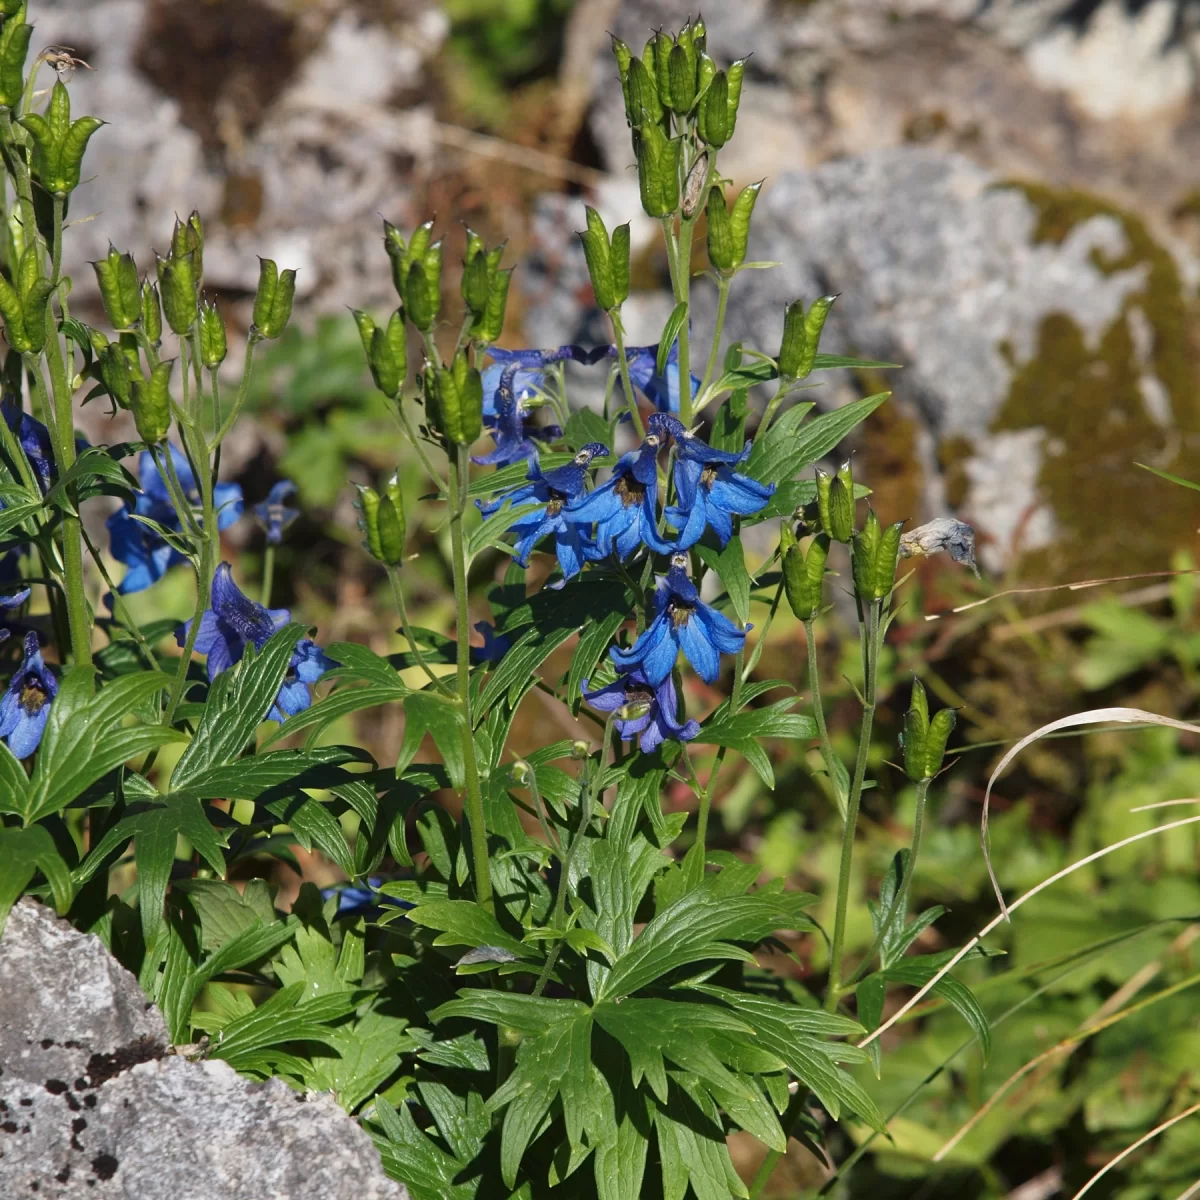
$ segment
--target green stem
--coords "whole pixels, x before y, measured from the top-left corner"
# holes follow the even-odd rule
[[[493,908],[487,837],[470,702],[470,625],[468,595],[468,567],[462,525],[467,505],[469,482],[469,459],[467,446],[457,446],[449,458],[449,490],[452,501],[450,523],[454,584],[457,618],[457,658],[456,687],[459,711],[459,719],[465,770],[465,806],[470,827],[472,860],[477,902],[487,911]]]
[[[221,444],[233,426],[246,400],[252,369],[254,353],[259,337],[252,331],[247,341],[246,354],[241,381],[229,414],[221,424],[209,446],[209,451],[219,450]]]
[[[826,1010],[835,1012],[842,991],[841,976],[854,842],[876,704],[876,679],[879,653],[882,601],[871,600],[866,611],[862,632],[866,662],[863,714],[855,765],[844,826],[838,880],[836,907],[830,954],[829,980],[825,1001]]]
[[[436,486],[440,495],[448,496],[445,482],[435,470],[415,430],[412,425],[410,416],[404,406],[402,398],[398,398],[396,404],[396,410],[407,438],[414,448],[423,467],[430,479]],[[450,502],[454,503],[451,497]]]
[[[762,419],[759,424],[756,434],[756,438],[763,436],[769,427],[782,401],[787,395],[785,385],[781,382],[775,394],[768,403]]]
[[[743,671],[743,682],[751,676],[757,665],[766,644],[768,634],[778,611],[784,591],[784,582],[781,576],[777,589],[766,618],[750,656],[749,661]]]
[[[881,922],[879,931],[868,952],[847,982],[847,988],[851,987],[867,973],[888,932],[898,915],[903,920],[907,910],[908,898],[921,844],[927,795],[931,779],[926,779],[916,783],[917,791],[912,840],[908,862],[899,889]]]
[[[751,1181],[748,1200],[759,1200],[779,1161],[783,1158],[786,1151],[770,1150]],[[789,1136],[802,1112],[807,1095],[807,1090],[802,1084],[798,1084],[797,1090],[791,1097],[787,1107],[781,1118],[781,1126],[785,1132],[785,1136]]]
[[[703,396],[713,375],[720,350],[720,344],[726,317],[726,311],[732,278],[722,273],[718,275],[718,299],[713,338],[703,377],[697,395]]]
[[[446,695],[450,695],[446,685],[430,668],[413,634],[406,607],[399,575],[399,567],[387,566],[386,570],[403,632],[418,664],[437,690]]]
[[[60,279],[62,256],[64,211],[65,197],[61,194],[56,193],[53,197],[53,238],[50,279],[56,288]]]
[[[809,680],[815,722],[817,726],[822,755],[831,787],[839,810],[845,821],[847,815],[845,803],[834,767],[834,754],[825,719],[822,700],[815,630],[815,618],[810,617],[804,623],[807,645]]]
[[[276,553],[274,544],[268,541],[264,550],[262,581],[260,602],[264,607],[269,608],[271,604]]]
[[[0,108],[0,136],[10,148],[10,160],[13,166],[15,185],[21,209],[21,217],[24,241],[27,246],[31,238],[37,238],[37,228],[32,196],[32,187],[28,165],[25,159],[25,147],[23,142],[19,142],[15,136],[15,128],[8,108]]]
[[[718,750],[709,774],[708,780],[701,793],[697,821],[696,840],[690,853],[694,853],[699,864],[699,874],[703,876],[706,859],[706,844],[708,820],[715,787],[726,753],[726,747],[722,746]]]
[[[637,397],[631,379],[624,340],[624,331],[618,307],[609,312],[622,384],[629,410],[639,441],[645,438],[645,429],[640,413]]]
[[[670,216],[663,219],[675,303],[689,303],[690,293],[690,256],[693,226],[693,221],[681,220],[679,236],[674,235],[673,227],[674,217]],[[679,418],[685,427],[690,425],[692,417],[692,398],[690,380],[689,310],[688,317],[681,326],[678,337],[678,357],[680,410]]]
[[[159,665],[153,655],[152,650],[130,613],[124,599],[113,581],[101,554],[88,535],[86,528],[81,528],[82,536],[89,553],[112,597],[114,615],[123,628],[129,633],[137,645],[148,668],[154,671],[159,670]]]

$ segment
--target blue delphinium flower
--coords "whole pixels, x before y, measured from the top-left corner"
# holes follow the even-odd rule
[[[275,546],[281,544],[284,532],[300,515],[298,510],[288,507],[286,503],[296,492],[296,486],[289,480],[281,480],[272,486],[265,500],[254,506],[253,511],[258,522],[265,532],[267,544]],[[222,488],[237,487],[236,483],[228,485],[218,485],[217,492]],[[224,528],[219,517],[218,522],[219,528]]]
[[[659,536],[656,523],[658,490],[657,456],[679,422],[664,414],[656,413],[648,420],[647,435],[640,448],[623,455],[616,464],[612,475],[606,482],[568,506],[566,519],[577,524],[589,525],[595,521],[595,558],[608,557],[615,549],[619,559],[625,559],[643,543],[659,553],[668,553],[674,547]]]
[[[537,441],[551,442],[563,436],[561,428],[555,424],[539,428],[533,426],[527,402],[533,397],[535,388],[541,387],[541,372],[525,370],[513,362],[502,367],[494,389],[489,389],[489,373],[496,369],[497,363],[484,373],[485,396],[491,397],[491,416],[485,411],[485,423],[490,426],[495,442],[494,450],[484,455],[472,456],[472,461],[480,465],[503,466],[526,459],[537,458]],[[520,376],[537,376],[537,383],[521,385]]]
[[[139,459],[139,477],[141,489],[132,507],[128,502],[107,520],[112,556],[129,568],[117,589],[123,596],[144,590],[161,579],[168,569],[186,560],[153,529],[135,517],[147,517],[170,531],[178,531],[183,527],[164,480],[150,452],[144,450]],[[237,483],[218,483],[214,490],[218,529],[223,530],[240,518],[244,508],[242,490]],[[170,444],[171,456],[180,485],[189,502],[198,507],[202,501],[186,454]]]
[[[58,683],[43,661],[36,633],[31,631],[26,634],[23,662],[13,676],[6,691],[0,699],[0,738],[5,738],[12,754],[19,759],[27,758],[37,749],[42,737],[52,701],[58,690]]]
[[[514,557],[519,566],[528,567],[529,553],[544,538],[553,534],[557,558],[565,578],[571,578],[579,573],[591,549],[581,533],[579,525],[568,520],[566,509],[569,504],[584,494],[588,466],[595,457],[609,455],[609,449],[601,443],[587,443],[574,457],[571,463],[543,473],[537,461],[531,463],[526,483],[487,502],[476,501],[485,518],[496,512],[508,501],[515,507],[536,501],[540,507],[516,519],[509,529],[518,535]]]
[[[655,597],[656,618],[627,651],[613,646],[609,654],[620,671],[632,671],[640,666],[648,683],[656,689],[670,674],[681,649],[699,676],[708,683],[714,682],[719,672],[719,656],[723,653],[735,653],[744,643],[746,631],[740,630],[725,616],[701,600],[697,589],[687,574],[687,554],[677,553],[671,557],[671,566],[666,576],[658,578]]]
[[[493,664],[500,662],[511,645],[511,638],[505,635],[498,635],[494,625],[488,622],[476,622],[473,628],[483,636],[484,643],[482,647],[472,647],[472,656],[475,662]]]
[[[775,491],[775,484],[766,485],[734,471],[733,467],[745,461],[752,449],[749,440],[741,452],[723,451],[705,444],[693,433],[682,429],[676,433],[677,456],[674,477],[679,503],[666,509],[666,520],[679,531],[677,544],[680,549],[689,548],[698,541],[707,527],[712,527],[723,547],[733,535],[733,516],[747,516],[761,511]]]
[[[660,412],[678,413],[680,409],[680,382],[678,360],[678,342],[676,339],[669,352],[664,373],[660,375],[657,371],[658,344],[625,349],[631,383],[646,396],[647,400]],[[616,346],[609,346],[597,352],[597,356],[618,357]],[[698,392],[701,380],[691,374],[691,394],[693,399]]]
[[[370,876],[365,882],[365,886],[349,883],[321,889],[322,900],[328,900],[334,896],[339,900],[335,917],[354,919],[361,916],[369,920],[376,919],[381,913],[383,905],[405,909],[414,907],[413,903],[381,894],[379,890],[385,880],[378,876]]]
[[[213,579],[211,607],[202,614],[194,649],[207,657],[207,673],[210,681],[239,661],[250,644],[260,651],[274,633],[288,623],[291,614],[285,609],[268,609],[246,596],[233,581],[230,564],[222,562]],[[287,674],[267,718],[280,721],[309,707],[311,703],[310,686],[335,665],[311,639],[305,638],[294,649]],[[184,646],[191,624],[191,619],[176,632],[178,645]]]
[[[56,476],[50,433],[47,427],[22,409],[18,399],[10,394],[6,394],[0,403],[5,421],[26,455],[43,492],[49,490]]]
[[[666,739],[685,741],[695,738],[700,731],[700,724],[691,718],[680,725],[678,718],[678,700],[672,673],[668,672],[664,680],[656,687],[651,686],[644,672],[638,667],[611,683],[594,691],[588,691],[588,680],[581,681],[584,698],[591,706],[605,712],[627,710],[628,715],[614,719],[614,726],[620,738],[627,741],[638,736],[640,749],[645,753],[651,753]]]

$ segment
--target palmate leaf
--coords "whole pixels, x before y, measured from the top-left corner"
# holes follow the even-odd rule
[[[741,753],[755,770],[766,787],[773,790],[775,779],[769,757],[761,744],[762,739],[770,737],[784,738],[808,742],[817,736],[816,724],[811,716],[786,711],[799,701],[790,697],[761,708],[746,710],[736,714],[720,716],[704,725],[695,740],[702,743],[726,746]]]
[[[214,766],[201,772],[191,780],[187,790],[201,799],[254,800],[271,789],[330,788],[353,779],[348,772],[340,769],[346,763],[371,761],[367,752],[345,746],[332,746],[301,750],[282,750],[243,758],[231,763]]]
[[[690,1088],[687,1075],[675,1076],[668,1104],[655,1107],[654,1115],[661,1160],[663,1200],[683,1200],[690,1184],[697,1200],[729,1200],[729,1196],[745,1197],[750,1194],[734,1169],[716,1106],[701,1089]]]
[[[367,1126],[389,1175],[404,1181],[415,1200],[471,1200],[476,1194],[479,1182],[477,1177],[465,1182],[456,1182],[469,1164],[458,1159],[441,1148],[419,1129],[407,1105],[403,1104],[397,1109],[381,1096],[374,1101],[374,1114],[380,1130]]]
[[[212,685],[194,737],[176,765],[171,778],[171,788],[182,789],[214,767],[230,763],[239,758],[265,718],[284,680],[295,645],[307,634],[304,626],[293,623],[273,634],[259,655],[247,648],[245,657],[231,669],[217,676]]]
[[[405,914],[414,924],[438,930],[439,934],[434,940],[434,945],[467,946],[474,949],[483,946],[499,947],[522,959],[540,959],[540,953],[506,931],[497,919],[474,902],[464,900],[425,901]]]
[[[91,785],[132,758],[172,741],[184,740],[184,735],[164,725],[123,724],[124,720],[170,684],[170,678],[158,672],[141,672],[120,677],[94,692],[94,668],[77,666],[68,670],[50,710],[30,786],[17,811],[30,823],[66,807]]]
[[[360,688],[341,688],[302,711],[291,716],[262,742],[261,748],[265,750],[278,740],[305,729],[311,730],[308,740],[310,744],[332,723],[354,712],[402,701],[414,693],[396,677],[395,682],[386,684],[376,683]]]
[[[570,448],[577,452],[585,445],[592,442],[609,443],[611,436],[609,425],[599,413],[587,408],[580,408],[571,413],[564,431],[565,440]],[[545,455],[540,461],[545,463]]]
[[[0,935],[2,935],[9,912],[38,870],[42,871],[49,883],[57,911],[61,914],[68,910],[74,895],[70,872],[50,833],[44,826],[35,825],[27,828],[0,828]]]
[[[429,734],[441,754],[453,787],[463,787],[464,773],[463,723],[460,719],[458,709],[444,697],[431,691],[410,693],[404,702],[405,730],[395,769],[396,778],[400,778],[413,762],[425,735]]]

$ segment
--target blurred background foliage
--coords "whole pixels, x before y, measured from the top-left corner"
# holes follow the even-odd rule
[[[1200,848],[1194,826],[1134,846],[1074,875],[1019,912],[964,972],[998,1029],[986,1064],[954,1014],[931,1004],[887,1038],[881,1079],[871,1085],[885,1112],[897,1111],[890,1141],[875,1141],[837,1196],[1039,1200],[1073,1193],[1098,1167],[1161,1120],[1200,1099],[1200,1030],[1193,984],[1200,966]],[[932,817],[913,894],[918,907],[942,903],[950,911],[920,947],[930,953],[956,946],[996,913],[977,833],[984,786],[1004,747],[1044,722],[1080,709],[1122,704],[1195,720],[1200,660],[1193,553],[1200,498],[1123,464],[1119,466],[1180,531],[1151,569],[1165,574],[1081,591],[1004,595],[1005,589],[1049,584],[1047,556],[1013,557],[978,580],[937,560],[917,562],[884,658],[883,696],[864,807],[861,895],[910,836],[914,793],[894,763],[911,677],[959,711],[958,754],[931,794]],[[281,476],[296,481],[301,517],[278,552],[274,603],[293,607],[329,641],[360,640],[381,653],[400,651],[383,574],[358,547],[351,483],[375,482],[398,463],[410,515],[410,603],[417,626],[446,630],[453,620],[440,508],[427,503],[384,398],[371,387],[356,332],[329,277],[317,268],[304,313],[259,357],[250,404],[254,434],[228,457],[251,505]],[[403,148],[389,150],[398,197],[388,219],[410,224],[435,211],[448,235],[447,264],[460,257],[462,220],[493,238],[509,234],[511,264],[535,248],[510,307],[509,347],[535,340],[541,327],[531,318],[541,282],[563,268],[536,238],[535,198],[548,190],[575,199],[604,164],[572,86],[572,17],[588,6],[565,0],[445,0],[420,77],[419,101],[431,107],[442,141],[421,170]],[[1079,857],[1191,809],[1134,809],[1200,796],[1196,737],[1173,730],[1101,730],[1039,741],[1004,776],[993,799],[992,858],[1005,887],[1022,891]],[[799,887],[823,891],[836,875],[838,825],[813,753],[772,742],[777,788],[769,793],[749,768],[725,769],[717,804],[718,843]],[[917,515],[916,459],[924,454],[910,411],[901,407],[869,421],[856,465],[886,519]],[[1200,1118],[1180,1123],[1122,1164],[1093,1194],[1120,1200],[1175,1200],[1200,1178]],[[224,104],[237,88],[182,116],[222,134],[204,153],[224,156],[222,218],[231,231],[251,224],[271,194]],[[264,112],[283,81],[262,76],[295,69],[312,37],[306,11],[326,4],[265,4],[286,36],[274,60],[259,46],[241,83]],[[841,661],[826,697],[834,737],[852,746],[857,645],[843,605],[828,653]],[[525,751],[582,729],[565,709],[529,705],[514,742]],[[770,629],[769,674],[802,675],[803,628],[783,611]],[[795,1145],[767,1194],[788,1197],[827,1181],[828,1167]],[[402,712],[362,715],[353,733],[386,762],[404,736]],[[178,6],[156,0],[147,7],[160,39],[219,21],[223,5],[202,5],[183,19]],[[298,871],[270,879],[285,907],[306,879],[325,886],[340,877],[334,865],[297,848]],[[226,547],[239,577],[252,582],[261,570],[262,538],[248,519],[230,532]],[[823,946],[802,938],[763,961],[799,982],[823,968]],[[966,134],[935,112],[909,131],[911,142],[962,145]],[[472,620],[491,620],[486,592],[504,573],[500,557],[481,564],[473,581]],[[389,0],[351,6],[385,25],[411,20],[414,8]],[[159,612],[187,580],[171,578],[133,606]],[[660,289],[664,264],[645,256],[638,279],[649,299]],[[992,1106],[939,1163],[936,1152],[993,1097]],[[1186,282],[1183,340],[1195,337],[1195,279]],[[757,3],[746,8],[748,39],[773,28]],[[897,39],[905,37],[900,18],[954,6],[897,4]],[[850,948],[864,951],[872,937],[861,905]],[[233,280],[219,298],[235,318],[246,297]],[[1196,221],[1180,201],[1172,233],[1185,240]],[[735,1146],[739,1169],[750,1179],[757,1166],[751,1146]],[[718,698],[695,682],[687,703],[700,710]],[[611,2],[590,20],[601,32],[622,6]],[[1123,0],[1059,7],[1076,10],[1131,9]],[[310,152],[335,158],[343,149],[332,134]],[[1110,535],[1118,548],[1149,533],[1121,528]],[[771,68],[796,91],[808,85],[784,67]],[[376,258],[374,227],[360,235]],[[169,93],[170,79],[146,70]]]

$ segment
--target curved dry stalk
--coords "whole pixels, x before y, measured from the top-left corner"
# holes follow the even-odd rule
[[[1177,828],[1200,823],[1200,816],[1193,816],[1142,831],[1086,856],[1044,880],[1012,903],[1006,911],[997,916],[967,943],[908,1001],[884,1023],[857,1044],[861,1048],[873,1042],[900,1020],[914,1007],[957,965],[987,936],[1005,921],[1008,913],[1016,910],[1042,891],[1079,869],[1109,854],[1139,841]]]
[[[1136,1150],[1169,1128],[1188,1117],[1200,1111],[1200,1103],[1196,1103],[1180,1113],[1156,1126],[1112,1159],[1094,1175],[1085,1184],[1071,1199],[1079,1200],[1106,1174]],[[1199,1182],[1184,1195],[1186,1196],[1194,1194],[1196,1187],[1200,1186]]]
[[[1200,734],[1200,726],[1134,708],[1112,707],[1089,710],[1064,717],[1043,725],[1013,745],[1004,755],[993,771],[986,787],[981,819],[981,842],[986,868],[1004,919],[1010,919],[1010,911],[1004,900],[998,879],[992,866],[988,839],[990,800],[992,788],[997,778],[1007,766],[1024,748],[1050,733],[1067,728],[1105,723],[1128,724],[1152,724]]]
[[[954,1135],[933,1155],[932,1162],[940,1162],[986,1117],[1005,1094],[1022,1079],[1044,1063],[1056,1056],[1070,1052],[1087,1039],[1164,999],[1200,982],[1199,973],[1161,991],[1137,1004],[1097,1021],[1092,1019],[1074,1033],[1027,1062],[1009,1077]]]
[[[1176,1200],[1194,1200],[1195,1197],[1200,1196],[1200,1179],[1187,1188]]]
[[[1163,808],[1195,804],[1200,804],[1200,798],[1184,798],[1179,799],[1163,801],[1132,807],[1128,811],[1132,813],[1136,812],[1140,812]]]

